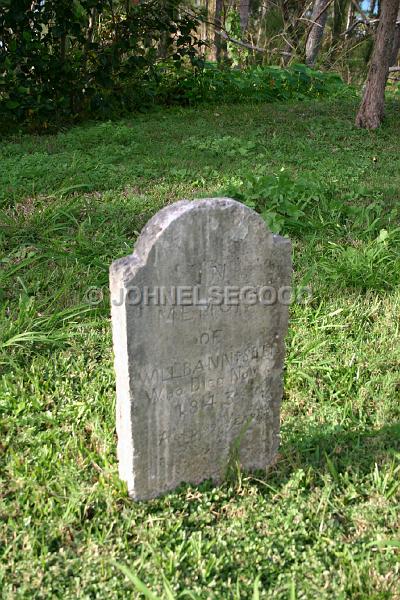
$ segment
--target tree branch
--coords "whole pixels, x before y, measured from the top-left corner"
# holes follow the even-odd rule
[[[377,23],[379,23],[379,19],[370,20],[368,19],[356,19],[352,24],[346,31],[341,34],[341,36],[345,36],[352,32],[358,25],[362,24],[367,26],[368,27]]]
[[[362,16],[364,20],[368,21],[368,18],[366,14],[362,9],[358,1],[356,0],[352,0],[352,2],[353,4],[360,13]]]
[[[232,43],[245,48],[262,53],[263,53],[267,52],[265,48],[261,48],[235,39],[230,37],[226,32],[221,29],[219,32],[222,38]]]

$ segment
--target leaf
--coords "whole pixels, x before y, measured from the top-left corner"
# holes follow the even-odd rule
[[[280,233],[284,224],[284,218],[277,213],[272,211],[264,210],[261,215],[271,232],[276,233],[276,234]]]
[[[175,600],[175,596],[174,596],[172,588],[169,582],[166,578],[164,574],[163,575],[163,583],[166,600]]]
[[[339,478],[338,473],[338,472],[334,463],[330,458],[326,452],[325,453],[325,458],[327,465],[329,471],[333,479],[337,482]]]
[[[386,540],[377,540],[373,541],[368,544],[369,547],[373,547],[376,546],[383,549],[392,548],[400,548],[400,539],[388,539]]]
[[[6,108],[7,108],[11,110],[18,108],[20,106],[20,102],[16,100],[8,100],[6,103]]]
[[[389,235],[387,230],[385,229],[381,229],[379,235],[376,239],[377,244],[378,243],[381,243],[385,241],[388,237]]]
[[[137,591],[144,595],[148,600],[160,600],[136,575],[132,573],[130,569],[125,565],[115,562],[117,561],[112,561],[115,567],[117,567],[134,585]]]
[[[258,576],[255,580],[253,586],[253,591],[252,600],[259,600],[260,598],[259,588],[260,580],[260,576]]]

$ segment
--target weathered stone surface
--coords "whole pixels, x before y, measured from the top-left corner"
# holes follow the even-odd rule
[[[113,332],[117,389],[117,428],[120,477],[127,482],[129,493],[136,500],[151,498],[174,488],[182,482],[198,483],[210,477],[217,483],[223,478],[232,447],[239,440],[239,456],[242,467],[249,470],[266,468],[274,458],[278,447],[284,344],[288,315],[287,294],[291,278],[291,250],[289,241],[269,232],[261,218],[254,211],[231,199],[212,199],[181,201],[167,207],[154,216],[142,232],[132,255],[115,261],[110,268]],[[274,302],[274,289],[280,298]],[[221,290],[217,300],[215,290]]]

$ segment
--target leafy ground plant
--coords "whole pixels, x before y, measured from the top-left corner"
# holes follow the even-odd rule
[[[156,102],[163,104],[186,104],[195,105],[203,103],[229,103],[248,102],[252,103],[265,102],[273,102],[285,100],[302,100],[306,98],[330,96],[350,97],[355,95],[354,89],[345,85],[337,74],[320,72],[301,64],[295,64],[285,68],[274,66],[255,66],[244,69],[226,68],[221,68],[212,63],[206,63],[203,68],[191,70],[185,69],[178,70],[168,63],[159,67],[160,80],[156,93]]]
[[[238,199],[261,214],[269,228],[275,233],[280,233],[284,226],[296,225],[305,214],[303,209],[313,200],[312,192],[307,185],[306,181],[291,179],[283,169],[276,175],[248,175],[237,183],[227,187],[225,195]]]
[[[85,125],[51,137],[17,136],[3,141],[0,150],[1,253],[0,512],[0,590],[5,600],[30,598],[99,599],[137,597],[215,599],[394,599],[398,597],[399,565],[400,440],[399,377],[399,253],[400,127],[395,104],[390,100],[386,125],[373,135],[352,127],[357,100],[328,100],[313,102],[165,110],[120,121]],[[282,439],[277,463],[269,473],[248,474],[238,471],[223,485],[184,486],[161,499],[133,504],[116,472],[115,399],[108,298],[108,267],[112,259],[129,254],[143,225],[161,207],[180,198],[215,196],[232,187],[240,200],[251,201],[260,212],[276,207],[282,233],[292,238],[295,284],[312,286],[312,299],[291,307],[282,411]],[[215,140],[224,140],[221,146],[251,148],[247,153],[205,150]],[[287,206],[303,212],[294,220]]]

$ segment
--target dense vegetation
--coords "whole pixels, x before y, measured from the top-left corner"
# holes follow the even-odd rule
[[[196,105],[203,102],[267,101],[326,94],[333,85],[339,86],[340,78],[331,73],[339,73],[344,81],[361,83],[366,76],[375,38],[387,38],[388,57],[376,57],[382,65],[383,81],[379,94],[382,98],[389,65],[396,64],[400,41],[400,20],[396,30],[395,13],[388,15],[390,32],[380,31],[377,23],[384,12],[380,1],[370,3],[369,8],[352,0],[315,0],[311,2],[240,0],[226,1],[152,0],[0,0],[0,130],[7,133],[22,127],[32,131],[53,130],[85,118],[108,119],[156,105]],[[325,74],[313,70],[318,65]]]
[[[166,598],[322,598],[383,599],[396,598],[399,575],[400,430],[399,391],[400,230],[399,225],[399,122],[394,101],[389,102],[387,123],[377,132],[371,134],[353,127],[357,99],[342,98],[313,101],[159,110],[121,120],[80,126],[53,136],[13,136],[0,146],[1,250],[1,365],[3,376],[0,386],[0,586],[3,598],[124,598],[129,597]],[[312,301],[291,307],[282,419],[282,441],[278,462],[269,475],[239,473],[220,488],[186,486],[164,498],[133,505],[118,478],[115,447],[114,387],[108,297],[108,267],[112,259],[130,252],[143,225],[162,205],[183,198],[229,194],[253,205],[273,227],[293,239],[296,284],[313,285]]]
[[[103,116],[135,109],[146,103],[159,78],[155,72],[158,57],[169,58],[176,69],[185,58],[195,64],[199,59],[196,50],[195,31],[199,21],[194,14],[180,13],[177,0],[161,3],[156,0],[149,0],[142,4],[134,4],[105,0],[46,0],[42,2],[3,0],[0,6],[0,71],[2,75],[0,93],[0,118],[46,128],[49,121],[92,115]]]

